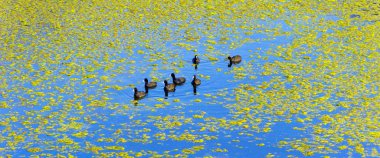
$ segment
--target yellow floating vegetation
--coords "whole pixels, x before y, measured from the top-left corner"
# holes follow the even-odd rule
[[[60,143],[66,144],[67,145],[71,145],[75,143],[73,140],[67,137],[64,138],[56,140]]]
[[[30,152],[34,153],[37,152],[41,152],[42,151],[41,148],[35,147],[37,148],[28,148],[27,151]]]
[[[87,131],[83,131],[81,132],[75,133],[72,135],[79,138],[83,138],[87,136],[88,134],[88,132]]]
[[[124,150],[124,147],[120,146],[105,146],[105,149],[108,150]]]
[[[0,108],[9,108],[9,107],[5,101],[1,101],[3,102],[0,102]]]

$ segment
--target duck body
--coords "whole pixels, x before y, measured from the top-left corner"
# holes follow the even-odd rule
[[[201,80],[195,77],[197,76],[195,75],[194,74],[193,79],[191,83],[193,86],[197,86],[201,84]]]
[[[192,60],[192,63],[195,64],[199,64],[200,62],[200,60],[196,54]]]
[[[170,85],[167,81],[167,80],[164,81],[165,85],[164,90],[168,92],[174,92],[176,87],[176,85],[172,83]]]
[[[243,58],[239,55],[238,55],[231,57],[229,55],[228,59],[230,60],[230,63],[240,63],[242,59]]]
[[[142,91],[138,91],[138,89],[136,88],[134,88],[134,98],[135,100],[139,100],[145,97],[147,93]]]
[[[238,55],[231,57],[232,56],[228,56],[228,60],[230,61],[228,65],[229,68],[230,66],[231,68],[232,64],[237,64],[241,62],[242,58],[240,55]]]
[[[173,84],[170,84],[166,81],[168,80],[164,80],[165,85],[164,88],[165,96],[167,97],[169,92],[175,92],[176,88],[175,90],[176,85],[172,83]]]
[[[181,85],[185,83],[186,82],[186,78],[182,77],[180,77],[176,78],[174,73],[172,73],[171,76],[173,80],[173,83],[176,85]]]
[[[151,89],[156,87],[157,86],[157,82],[148,82],[148,79],[146,77],[144,80],[146,89],[147,88],[151,88]]]

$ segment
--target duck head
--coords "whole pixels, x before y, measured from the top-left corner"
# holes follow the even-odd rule
[[[169,85],[168,84],[167,80],[164,80],[164,81],[165,86]]]
[[[175,78],[175,74],[173,73],[171,73],[171,76],[174,80]]]
[[[133,90],[135,94],[137,93],[138,89],[135,87]]]

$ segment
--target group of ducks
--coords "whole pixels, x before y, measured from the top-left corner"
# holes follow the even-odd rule
[[[175,92],[176,88],[176,86],[181,85],[182,85],[186,82],[186,78],[182,77],[176,77],[174,73],[171,73],[171,78],[172,76],[173,83],[168,83],[167,79],[166,81],[165,79],[164,82],[165,86],[164,87],[165,97],[167,97],[169,92]],[[157,82],[149,82],[147,78],[144,79],[145,85],[145,91],[138,91],[138,90],[135,86],[134,91],[134,98],[135,100],[139,100],[143,98],[148,94],[148,90],[157,87]],[[228,56],[228,60],[230,61],[228,65],[228,67],[231,67],[232,64],[236,64],[240,63],[242,59],[240,55],[238,55],[231,57],[232,56]],[[201,80],[196,77],[196,75],[193,75],[193,78],[191,83],[193,87],[193,91],[195,95],[196,93],[196,87],[200,85],[201,84]],[[200,62],[200,60],[196,54],[192,60],[192,62],[195,66],[196,69],[197,67],[197,66]]]

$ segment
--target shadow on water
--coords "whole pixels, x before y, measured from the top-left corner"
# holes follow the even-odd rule
[[[197,95],[197,90],[196,86],[193,85],[193,91],[194,95]]]
[[[167,87],[163,88],[164,89],[165,97],[163,98],[168,99],[168,90],[165,88]]]

